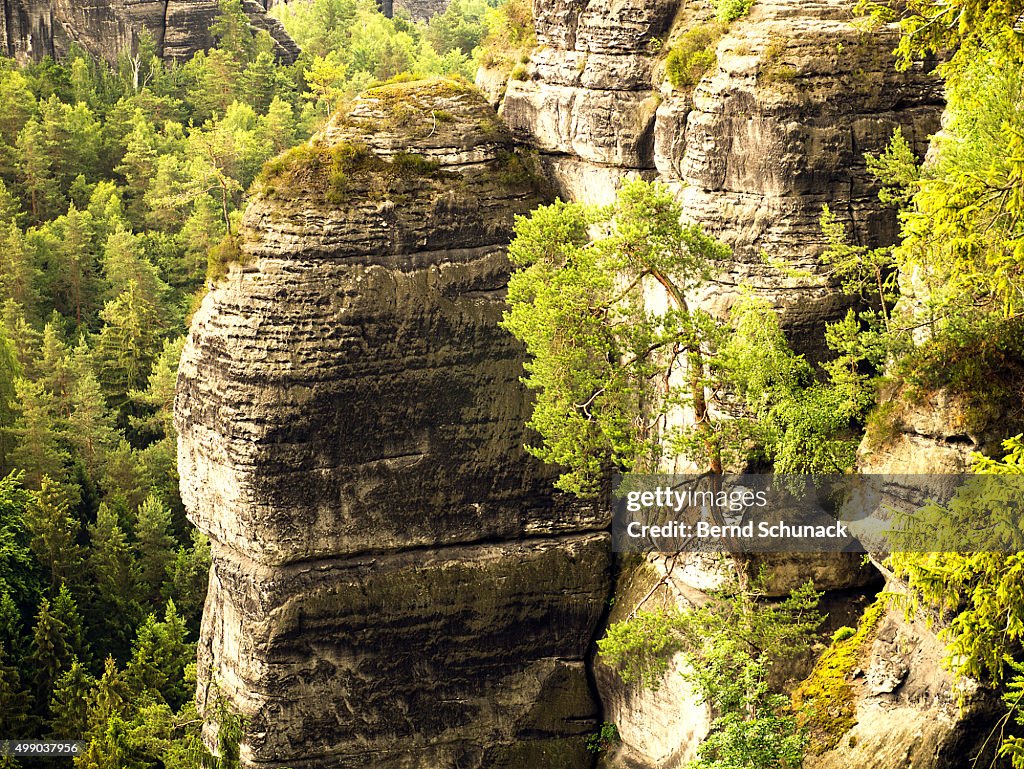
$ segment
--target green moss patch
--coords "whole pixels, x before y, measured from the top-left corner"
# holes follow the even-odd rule
[[[776,84],[794,81],[798,76],[799,72],[796,66],[783,61],[783,56],[787,48],[787,44],[784,38],[778,35],[772,35],[767,45],[761,54],[760,66],[757,76],[758,84]]]
[[[945,391],[959,407],[959,414],[952,415],[960,424],[956,426],[971,432],[981,432],[994,425],[1002,427],[1008,422],[1016,423],[1024,419],[1024,322],[1022,318],[1007,319],[989,316],[980,320],[966,319],[955,321],[934,338],[918,347],[901,361],[895,372],[903,385],[901,396],[912,404],[926,403],[940,390]]]
[[[389,123],[382,127],[387,130],[406,128],[419,124],[430,125],[432,121],[451,123],[456,120],[456,116],[446,109],[439,109],[441,102],[453,100],[467,96],[480,100],[480,109],[485,108],[486,104],[473,85],[461,79],[430,78],[421,80],[393,82],[368,89],[361,94],[360,101],[370,103]],[[364,118],[354,118],[355,123],[363,122]]]
[[[215,282],[223,278],[227,275],[230,265],[234,264],[241,265],[252,263],[253,259],[241,249],[241,239],[235,235],[226,235],[218,244],[209,249],[207,263],[207,278]],[[197,304],[195,309],[199,309]]]
[[[843,735],[856,724],[855,709],[855,692],[850,677],[854,670],[862,665],[869,644],[873,639],[879,622],[885,611],[886,603],[884,599],[878,599],[865,610],[855,634],[842,640],[834,641],[817,662],[809,676],[792,693],[793,709],[801,714],[802,723],[810,729],[809,753],[820,754],[835,747]]]
[[[496,179],[503,185],[511,189],[530,188],[542,190],[548,186],[548,182],[540,171],[538,158],[517,151],[499,150],[491,164],[491,169]]]

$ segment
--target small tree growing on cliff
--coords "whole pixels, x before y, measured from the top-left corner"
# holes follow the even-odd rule
[[[824,618],[817,608],[821,596],[810,581],[795,589],[783,600],[770,600],[767,594],[767,575],[764,569],[744,585],[738,579],[709,594],[706,604],[686,610],[637,611],[628,618],[611,625],[598,646],[601,662],[617,671],[624,682],[655,690],[662,684],[674,655],[681,652],[686,663],[681,672],[697,697],[710,708],[713,716],[710,732],[687,769],[787,769],[800,766],[808,740],[808,730],[801,725],[788,697],[778,689],[780,667],[808,651]]]
[[[593,493],[604,470],[654,471],[664,450],[676,452],[718,474],[724,465],[759,452],[783,473],[842,472],[852,464],[857,435],[850,427],[860,421],[872,395],[857,367],[863,354],[847,349],[841,327],[827,334],[839,357],[818,371],[790,349],[773,308],[748,296],[733,308],[731,328],[689,304],[685,294],[708,280],[715,262],[729,255],[729,249],[694,226],[681,224],[681,210],[665,187],[636,180],[622,187],[615,205],[598,209],[557,202],[518,219],[509,257],[521,268],[509,281],[509,307],[501,325],[525,343],[530,357],[524,382],[537,393],[531,425],[542,441],[527,449],[538,458],[567,468],[559,481],[560,488],[579,494]],[[688,430],[672,426],[668,416],[683,405],[692,408],[693,424]],[[712,401],[722,392],[732,393],[728,419],[713,419]],[[657,306],[652,288],[664,297],[664,308]]]
[[[614,206],[598,209],[560,202],[537,209],[530,218],[519,217],[509,255],[521,269],[509,281],[509,306],[501,325],[525,343],[531,359],[526,365],[525,384],[538,393],[530,425],[542,436],[541,444],[527,449],[538,458],[567,468],[558,486],[573,493],[592,493],[603,471],[610,468],[654,470],[664,444],[668,412],[684,402],[691,406],[704,457],[713,471],[721,471],[721,452],[709,415],[705,389],[707,348],[718,328],[709,315],[689,306],[684,293],[708,279],[713,261],[726,257],[730,251],[694,225],[682,225],[680,209],[666,188],[637,180],[624,185]],[[652,311],[647,300],[648,289],[660,285],[669,302],[666,311]],[[685,371],[685,386],[677,384]]]

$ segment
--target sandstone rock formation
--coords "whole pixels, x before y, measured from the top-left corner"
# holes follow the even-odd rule
[[[217,14],[218,0],[0,0],[0,53],[25,61],[64,53],[71,42],[77,42],[93,54],[115,63],[120,55],[133,50],[143,29],[151,34],[161,55],[170,60],[183,60],[212,45],[211,26]],[[267,31],[273,38],[278,55],[287,62],[294,61],[300,51],[277,21],[266,14],[264,6],[255,0],[243,0],[243,8],[255,28]]]
[[[587,681],[584,658],[608,593],[609,544],[604,515],[552,495],[549,474],[523,451],[528,400],[520,383],[522,351],[498,326],[509,268],[505,253],[514,216],[542,202],[542,186],[484,100],[469,88],[439,80],[371,89],[311,142],[270,163],[240,233],[241,260],[202,302],[181,363],[176,412],[183,497],[193,521],[214,539],[214,560],[200,646],[200,704],[209,707],[218,691],[250,719],[242,755],[247,766],[560,769],[590,765],[582,736],[594,730],[599,711]]]
[[[733,247],[735,258],[722,269],[706,304],[722,314],[733,303],[741,283],[751,287],[778,308],[796,346],[803,352],[820,353],[822,323],[846,309],[817,260],[825,245],[817,224],[823,203],[828,203],[858,244],[877,245],[892,242],[897,231],[894,213],[879,206],[863,155],[883,149],[897,125],[921,154],[938,123],[943,101],[939,81],[919,65],[904,73],[896,72],[892,55],[898,32],[892,26],[870,31],[854,21],[852,0],[758,0],[748,16],[733,22],[716,47],[716,62],[694,87],[673,88],[664,78],[665,55],[693,30],[713,30],[711,4],[631,1],[613,4],[575,0],[548,0],[537,4],[536,25],[540,44],[523,79],[510,81],[500,109],[515,136],[541,150],[565,196],[606,203],[625,175],[655,176],[675,189],[687,215]],[[787,274],[764,263],[762,253],[806,274]]]
[[[682,769],[697,756],[697,749],[709,730],[713,715],[682,676],[688,665],[684,654],[677,654],[671,659],[667,672],[656,690],[637,682],[626,683],[598,657],[594,661],[594,677],[607,720],[616,724],[621,742],[601,760],[600,769]],[[726,556],[696,553],[669,555],[651,553],[632,563],[627,562],[618,575],[608,624],[625,620],[639,611],[684,610],[705,603],[709,591],[720,589],[734,576],[737,563]],[[827,616],[823,636],[845,624],[855,623],[867,599],[873,597],[882,580],[857,554],[804,554],[775,554],[747,560],[744,569],[748,575],[764,573],[767,596],[780,597],[810,580],[825,595],[821,609]],[[795,683],[809,672],[813,659],[790,660],[780,677]]]

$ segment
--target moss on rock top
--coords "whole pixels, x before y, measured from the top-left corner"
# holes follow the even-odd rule
[[[470,84],[457,80],[433,78],[389,83],[364,91],[347,114],[337,114],[323,130],[306,143],[288,151],[266,163],[257,181],[258,190],[265,198],[282,199],[316,196],[338,205],[351,196],[373,199],[415,197],[464,185],[467,167],[493,172],[496,181],[517,186],[535,186],[541,181],[526,161],[515,152],[509,134],[480,93]]]
[[[431,78],[429,79],[392,82],[365,91],[356,101],[349,113],[344,118],[336,118],[328,129],[362,134],[366,142],[384,150],[400,144],[427,150],[446,147],[467,148],[480,144],[510,142],[510,136],[494,111],[475,87],[461,80]]]

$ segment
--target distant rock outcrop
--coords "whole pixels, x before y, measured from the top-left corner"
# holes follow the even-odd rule
[[[133,51],[141,33],[148,30],[162,56],[170,60],[183,60],[212,45],[211,27],[218,12],[218,0],[0,0],[0,52],[23,61],[64,54],[72,42],[77,43],[96,56],[115,63],[121,54]],[[293,62],[300,51],[277,20],[267,15],[263,4],[254,0],[243,0],[243,8],[255,28],[267,31],[274,40],[278,56],[284,61]]]
[[[313,140],[269,164],[240,234],[241,263],[211,290],[195,318],[180,369],[176,413],[183,498],[193,521],[214,539],[214,563],[200,644],[199,701],[205,709],[221,694],[249,719],[242,753],[246,766],[350,768],[582,769],[591,763],[583,741],[600,720],[583,661],[609,592],[610,545],[603,514],[552,494],[550,474],[524,452],[529,401],[521,384],[522,350],[498,325],[510,266],[505,254],[514,216],[543,202],[543,186],[483,98],[467,87],[441,80],[371,89]]]
[[[450,3],[450,0],[394,0],[393,5],[394,9],[401,9],[407,12],[413,19],[428,20],[435,15],[444,13]]]

